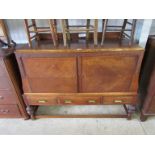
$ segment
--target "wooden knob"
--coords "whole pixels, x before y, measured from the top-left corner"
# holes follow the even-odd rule
[[[0,99],[3,99],[3,96],[0,96]]]

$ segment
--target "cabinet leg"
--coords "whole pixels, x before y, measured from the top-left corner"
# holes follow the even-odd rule
[[[27,109],[27,113],[31,116],[30,117],[33,121],[35,119],[34,112],[35,112],[34,107],[30,106],[27,106],[26,111]]]
[[[129,120],[131,120],[132,116],[133,112],[134,114],[136,110],[136,107],[132,105],[128,105],[127,112],[128,117],[126,118]]]
[[[23,119],[25,120],[29,120],[31,118],[28,116]]]
[[[141,112],[140,119],[142,122],[146,121],[147,117],[147,116],[142,113]]]

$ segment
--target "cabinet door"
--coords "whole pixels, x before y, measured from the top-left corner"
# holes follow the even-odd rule
[[[155,114],[155,96],[154,96],[151,101],[150,104],[150,105],[147,112],[151,114]]]
[[[29,92],[40,93],[38,92],[45,93],[58,93],[73,92],[77,92],[77,73],[76,58],[74,57],[64,58],[58,57],[60,58],[23,58],[24,72],[25,70],[26,80],[24,81],[27,81],[26,84],[30,85],[28,86],[30,90],[25,90],[25,92]]]
[[[107,55],[103,56],[82,57],[81,60],[81,91],[84,92],[122,92],[129,91],[137,66],[138,57],[136,56],[126,56],[118,55],[114,54],[116,55],[105,56]]]

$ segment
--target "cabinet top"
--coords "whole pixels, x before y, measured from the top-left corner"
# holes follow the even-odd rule
[[[105,46],[99,46],[101,45],[95,46],[92,44],[90,44],[86,46],[86,44],[74,43],[71,44],[70,47],[64,47],[63,44],[59,44],[59,46],[58,47],[54,47],[51,43],[50,41],[50,43],[46,41],[39,44],[35,43],[31,49],[28,45],[29,44],[24,44],[18,45],[16,49],[16,53],[43,53],[41,52],[47,53],[45,52],[52,53],[58,53],[75,52],[100,52],[117,51],[123,52],[128,51],[144,51],[144,48],[140,47],[139,45],[135,44],[131,46],[128,45],[128,43],[122,43],[121,45],[117,42],[108,42],[103,45]]]

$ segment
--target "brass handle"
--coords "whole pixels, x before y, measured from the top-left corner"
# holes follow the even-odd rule
[[[39,100],[38,103],[46,103],[48,101],[46,100]]]
[[[89,100],[88,103],[96,103],[96,100]]]
[[[70,100],[64,100],[64,104],[65,103],[69,104],[73,102]]]
[[[124,101],[120,100],[114,100],[114,103],[122,103]]]

